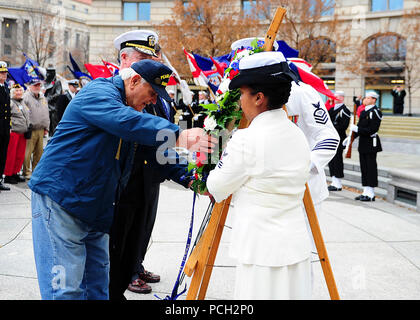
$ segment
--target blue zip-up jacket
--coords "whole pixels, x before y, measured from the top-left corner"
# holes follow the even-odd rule
[[[118,76],[105,79],[100,77],[86,85],[69,104],[58,126],[54,135],[48,143],[41,158],[28,184],[31,190],[39,194],[48,196],[68,213],[86,223],[94,231],[109,232],[113,217],[116,190],[121,174],[120,158],[124,148],[119,148],[120,140],[133,141],[143,145],[159,147],[164,141],[157,141],[156,137],[159,131],[166,130],[167,135],[174,134],[177,139],[180,131],[179,127],[162,118],[139,112],[125,104],[126,99],[123,80]]]

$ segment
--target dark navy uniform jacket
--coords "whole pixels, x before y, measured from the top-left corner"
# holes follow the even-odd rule
[[[382,113],[376,105],[371,107],[367,107],[361,112],[357,126],[358,126],[358,131],[355,135],[355,138],[359,137],[359,141],[358,150],[361,153],[374,153],[382,151],[382,148],[379,136],[377,133],[379,130],[382,118]]]

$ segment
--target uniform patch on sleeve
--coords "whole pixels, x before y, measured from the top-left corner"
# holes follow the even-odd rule
[[[316,103],[318,104],[312,104],[315,108],[314,114],[314,119],[316,123],[321,124],[326,124],[328,120],[327,112],[323,109],[320,106],[320,102]]]

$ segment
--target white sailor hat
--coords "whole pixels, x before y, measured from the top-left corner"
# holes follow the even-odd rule
[[[3,61],[0,61],[0,72],[8,72],[7,63]]]
[[[261,37],[253,37],[249,38],[244,38],[236,41],[231,44],[231,49],[234,50],[240,49],[242,47],[246,48],[247,47],[252,47],[251,43],[255,40],[257,39],[258,43],[258,46],[263,47],[265,40],[265,38]],[[275,42],[273,44],[274,51],[278,50],[278,44],[279,43]]]
[[[379,95],[374,91],[368,91],[367,93],[366,91],[365,97],[371,97],[375,99],[378,99],[379,97]]]
[[[281,52],[268,51],[254,54],[243,58],[239,61],[239,72],[237,76],[233,78],[229,85],[230,90],[246,85],[255,84],[277,84],[294,81],[293,80],[297,81],[297,77],[290,68],[284,56]]]
[[[123,33],[114,39],[114,45],[116,49],[120,51],[122,49],[127,47],[131,47],[140,52],[156,57],[155,48],[156,43],[157,44],[158,40],[158,36],[156,32],[149,30],[134,30]]]
[[[344,97],[345,95],[344,91],[335,91],[334,95],[336,96],[340,96]]]
[[[70,79],[72,80],[68,80],[67,83],[68,85],[79,86],[79,80],[75,79]]]

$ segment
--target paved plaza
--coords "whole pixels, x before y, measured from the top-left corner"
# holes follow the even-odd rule
[[[353,200],[357,194],[348,190],[330,194],[323,205],[320,224],[341,299],[355,300],[384,299],[420,299],[420,214],[411,208],[389,203],[381,199],[371,203],[363,203]],[[30,192],[25,183],[11,186],[12,191],[0,193],[0,300],[40,300],[32,247],[30,198]],[[158,215],[145,263],[145,268],[161,275],[161,283],[151,284],[153,290],[152,294],[142,295],[126,291],[126,297],[130,300],[156,300],[155,294],[162,298],[171,293],[184,252],[191,215],[193,192],[180,188],[171,182],[162,184]],[[232,299],[234,285],[235,261],[228,256],[228,251],[233,215],[229,214],[227,219],[206,298],[219,300]],[[315,276],[313,294],[314,299],[325,300],[329,298],[320,263],[313,262]],[[202,196],[197,200],[194,221],[194,234],[196,234],[209,202],[207,197]],[[414,167],[418,158],[412,157],[412,163],[408,160],[402,162],[407,169]],[[392,165],[392,156],[385,154],[383,160],[378,159],[379,164],[383,162]],[[185,278],[188,286],[191,279]],[[184,294],[180,299],[186,299]]]

